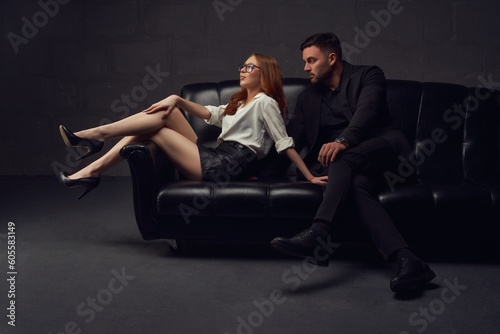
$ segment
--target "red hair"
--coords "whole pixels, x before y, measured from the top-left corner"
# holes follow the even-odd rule
[[[259,53],[253,53],[250,57],[254,56],[257,60],[257,66],[259,66],[261,73],[260,85],[264,93],[277,101],[282,117],[286,122],[287,110],[287,103],[283,88],[283,83],[280,66],[276,59],[270,56]],[[242,90],[232,95],[228,104],[225,110],[225,115],[234,115],[239,107],[247,98],[247,90],[243,87]]]

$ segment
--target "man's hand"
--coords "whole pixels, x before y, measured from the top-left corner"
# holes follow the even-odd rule
[[[319,161],[321,165],[326,166],[335,160],[340,153],[344,152],[347,148],[344,144],[337,142],[331,142],[324,144],[321,149],[318,156],[318,161]]]

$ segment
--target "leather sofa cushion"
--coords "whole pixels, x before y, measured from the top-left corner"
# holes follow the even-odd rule
[[[242,181],[219,185],[213,183],[182,180],[169,182],[160,189],[157,200],[158,212],[162,215],[187,216],[246,217],[261,218],[266,217],[293,218],[310,218],[316,212],[323,195],[322,187],[303,181],[290,180],[286,182]]]

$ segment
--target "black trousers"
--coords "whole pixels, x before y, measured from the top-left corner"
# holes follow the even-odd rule
[[[316,214],[314,221],[326,224],[331,231],[335,228],[336,217],[344,206],[347,198],[353,201],[352,205],[356,209],[360,222],[369,234],[379,252],[387,261],[397,249],[408,247],[406,242],[394,225],[392,220],[378,200],[378,193],[384,172],[394,167],[397,162],[398,153],[386,139],[376,137],[366,140],[357,146],[342,153],[328,168],[328,182],[324,194],[323,200]]]

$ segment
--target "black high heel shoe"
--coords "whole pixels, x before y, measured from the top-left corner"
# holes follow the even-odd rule
[[[81,138],[75,135],[64,126],[60,124],[59,128],[61,136],[64,142],[67,146],[74,147],[83,147],[88,151],[84,155],[77,158],[76,160],[80,160],[89,156],[96,153],[100,152],[104,145],[104,142],[98,140],[88,139]]]
[[[76,179],[70,179],[65,172],[61,171],[60,170],[59,177],[60,179],[63,184],[64,185],[68,187],[84,186],[85,188],[84,192],[77,198],[79,199],[83,198],[86,194],[87,194],[98,186],[100,182],[100,177],[91,177]]]

